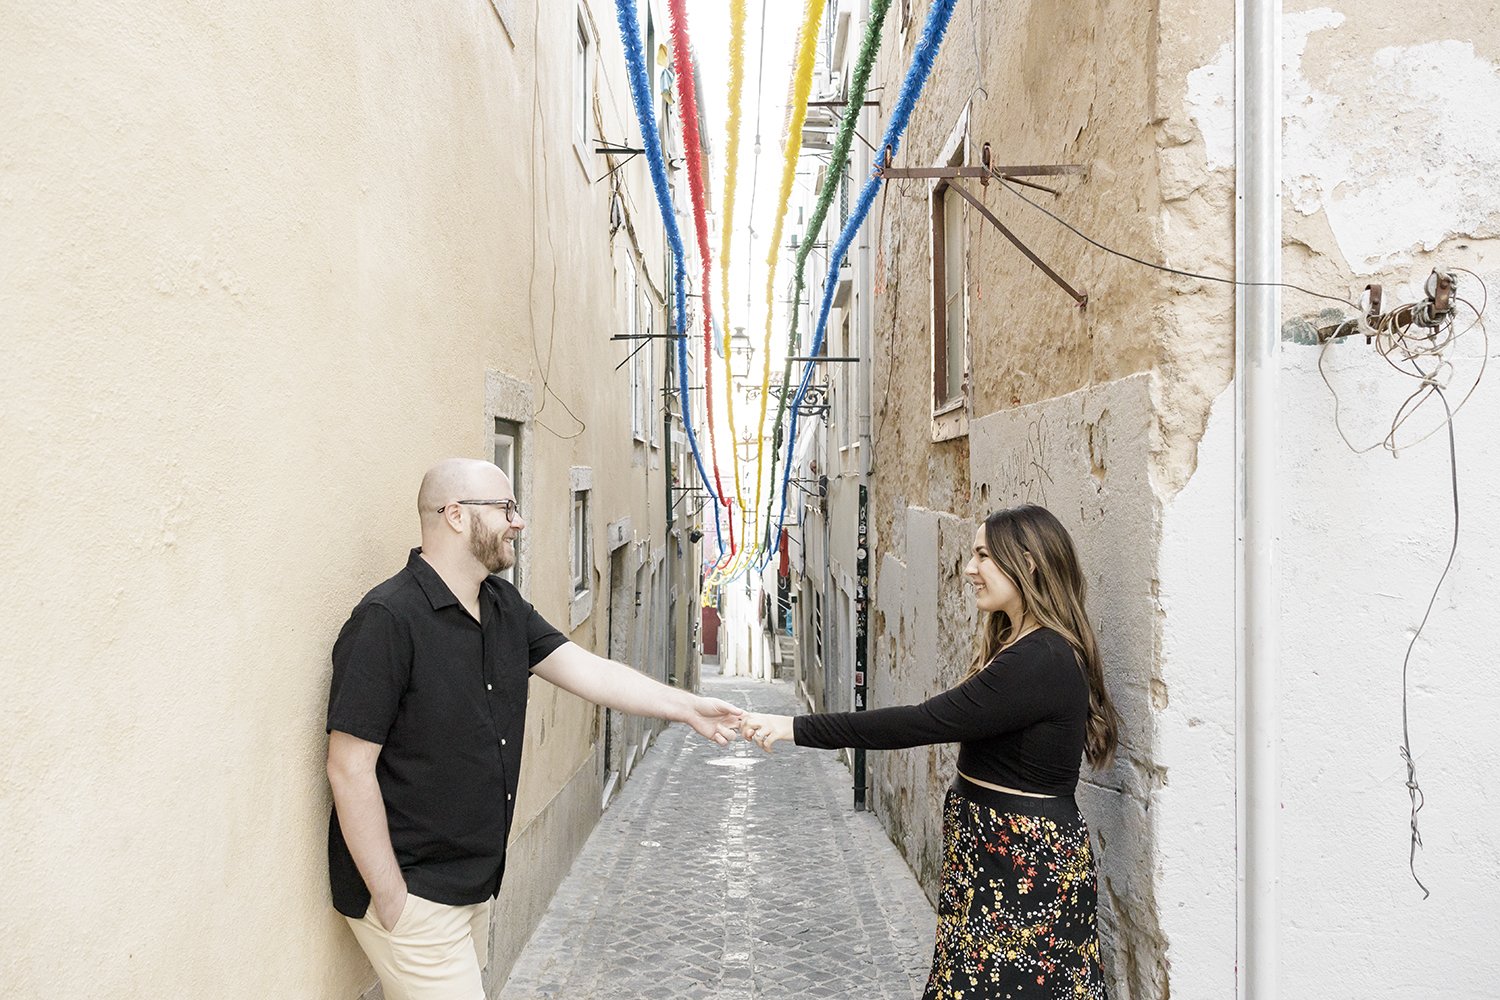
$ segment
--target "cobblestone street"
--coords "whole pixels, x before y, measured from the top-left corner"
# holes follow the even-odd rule
[[[768,757],[746,742],[722,750],[675,725],[649,750],[592,835],[504,986],[502,1000],[545,998],[636,1000],[850,997],[908,1000],[921,994],[930,958],[935,915],[907,867],[873,815],[853,812],[850,774],[833,753],[784,746]],[[712,676],[705,664],[704,692],[757,711],[796,712],[791,685]]]

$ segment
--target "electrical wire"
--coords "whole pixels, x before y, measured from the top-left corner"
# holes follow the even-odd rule
[[[1484,295],[1478,308],[1465,298],[1455,296],[1454,300],[1472,312],[1474,319],[1460,332],[1451,317],[1425,334],[1415,320],[1420,303],[1407,303],[1382,315],[1377,326],[1370,326],[1362,315],[1344,322],[1324,341],[1317,360],[1318,373],[1330,393],[1334,405],[1333,424],[1341,439],[1356,455],[1382,448],[1394,454],[1423,442],[1439,432],[1470,401],[1486,371],[1490,345],[1484,316],[1487,305],[1487,289],[1480,277],[1467,269],[1455,268],[1476,278]],[[1341,399],[1324,365],[1328,351],[1347,327],[1369,338],[1380,356],[1395,372],[1417,381],[1417,386],[1399,406],[1387,433],[1379,440],[1367,445],[1354,445],[1343,426]],[[1478,369],[1457,405],[1449,409],[1446,397],[1442,400],[1447,411],[1444,420],[1420,436],[1406,441],[1398,441],[1399,432],[1439,390],[1450,388],[1455,369],[1449,355],[1458,340],[1477,329],[1482,341]],[[1422,367],[1429,360],[1432,368]]]
[[[1356,309],[1357,305],[1349,300],[1341,297],[1319,292],[1291,283],[1242,281],[1221,276],[1202,274],[1155,263],[1113,248],[1091,237],[1074,225],[1021,192],[1007,176],[991,167],[991,175],[1001,182],[1002,187],[1091,245],[1107,253],[1158,271],[1201,280],[1245,287],[1277,287],[1295,290],[1314,297],[1342,303]]]
[[[532,417],[538,426],[562,440],[570,440],[581,436],[588,426],[550,386],[551,360],[556,337],[556,293],[557,281],[556,246],[553,240],[550,212],[551,199],[544,194],[540,197],[533,197],[530,216],[531,232],[531,267],[528,279],[528,308],[530,319],[528,330],[533,356],[542,384],[542,400]],[[536,280],[538,236],[535,204],[541,201],[547,214],[546,232],[552,263],[552,296],[550,300],[547,360],[543,362],[536,334],[534,286]],[[540,98],[538,74],[533,72],[533,103],[531,121],[530,189],[534,196],[537,189],[536,160],[537,149],[541,150],[544,184],[547,171],[547,143],[538,141],[538,123]],[[562,434],[541,419],[549,398],[555,398],[572,419],[579,425],[578,430],[570,434]],[[539,17],[533,17],[533,51],[539,42]]]
[[[1382,447],[1395,455],[1445,429],[1448,434],[1453,521],[1450,551],[1419,623],[1406,648],[1401,671],[1402,740],[1399,751],[1406,768],[1405,786],[1409,796],[1409,871],[1426,900],[1432,894],[1415,869],[1415,854],[1423,844],[1418,819],[1426,798],[1417,779],[1415,759],[1411,744],[1409,709],[1409,681],[1412,656],[1456,557],[1460,528],[1460,509],[1454,417],[1475,391],[1485,372],[1489,349],[1484,317],[1488,302],[1487,286],[1477,274],[1464,268],[1454,268],[1478,281],[1482,296],[1479,307],[1455,294],[1446,316],[1435,316],[1433,299],[1403,304],[1369,322],[1363,313],[1338,325],[1324,341],[1318,357],[1318,370],[1333,399],[1335,428],[1346,445],[1357,455]],[[1330,345],[1341,335],[1351,331],[1353,335],[1363,335],[1392,370],[1419,383],[1399,406],[1383,439],[1364,447],[1353,445],[1340,422],[1340,399],[1323,365]],[[1450,404],[1447,392],[1456,369],[1449,357],[1460,339],[1477,329],[1483,339],[1478,372],[1457,407]],[[1438,426],[1412,441],[1398,442],[1400,431],[1428,400],[1436,396],[1445,413]],[[1473,313],[1473,320],[1460,331],[1453,316],[1459,303]]]
[[[1409,699],[1408,678],[1411,658],[1416,644],[1425,629],[1442,586],[1449,574],[1455,558],[1459,539],[1460,511],[1455,434],[1452,419],[1455,411],[1450,410],[1446,396],[1441,388],[1434,387],[1434,391],[1447,413],[1447,418],[1444,422],[1448,432],[1453,512],[1453,526],[1452,541],[1447,560],[1434,588],[1421,620],[1408,645],[1402,664],[1402,743],[1399,749],[1407,770],[1406,786],[1410,799],[1410,831],[1409,866],[1413,879],[1422,891],[1424,900],[1430,897],[1430,892],[1417,874],[1415,867],[1415,853],[1422,844],[1418,815],[1425,804],[1425,797],[1416,778],[1416,767],[1411,745],[1408,707]]]

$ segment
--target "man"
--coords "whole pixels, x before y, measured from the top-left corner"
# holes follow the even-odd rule
[[[733,706],[664,685],[569,642],[525,601],[513,585],[494,575],[515,563],[515,538],[526,526],[507,477],[494,464],[451,458],[428,470],[418,494],[422,546],[412,552],[405,569],[370,592],[357,606],[335,642],[327,724],[329,744],[327,769],[335,803],[329,826],[329,866],[334,906],[345,916],[382,982],[387,1000],[484,1000],[480,973],[487,960],[489,907],[500,886],[520,766],[529,674],[533,673],[581,697],[621,711],[688,723],[702,735],[724,746],[736,736],[741,712]]]

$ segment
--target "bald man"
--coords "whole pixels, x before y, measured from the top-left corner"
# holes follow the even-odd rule
[[[620,711],[682,722],[722,746],[734,738],[742,712],[730,704],[657,683],[624,664],[602,658],[570,642],[542,618],[499,573],[515,563],[515,537],[526,527],[509,480],[497,466],[480,460],[448,459],[427,471],[418,494],[422,546],[412,551],[405,568],[364,596],[335,641],[327,723],[329,742],[327,769],[335,803],[329,826],[329,866],[334,907],[345,916],[380,978],[387,1000],[484,1000],[480,974],[487,960],[490,905],[501,884],[520,766],[530,673],[588,700]]]

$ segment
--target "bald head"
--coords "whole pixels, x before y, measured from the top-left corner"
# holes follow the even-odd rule
[[[437,509],[459,500],[476,499],[511,499],[511,486],[505,474],[495,464],[482,460],[463,458],[450,458],[439,462],[428,470],[422,479],[418,497],[419,514],[424,525],[442,518]]]

